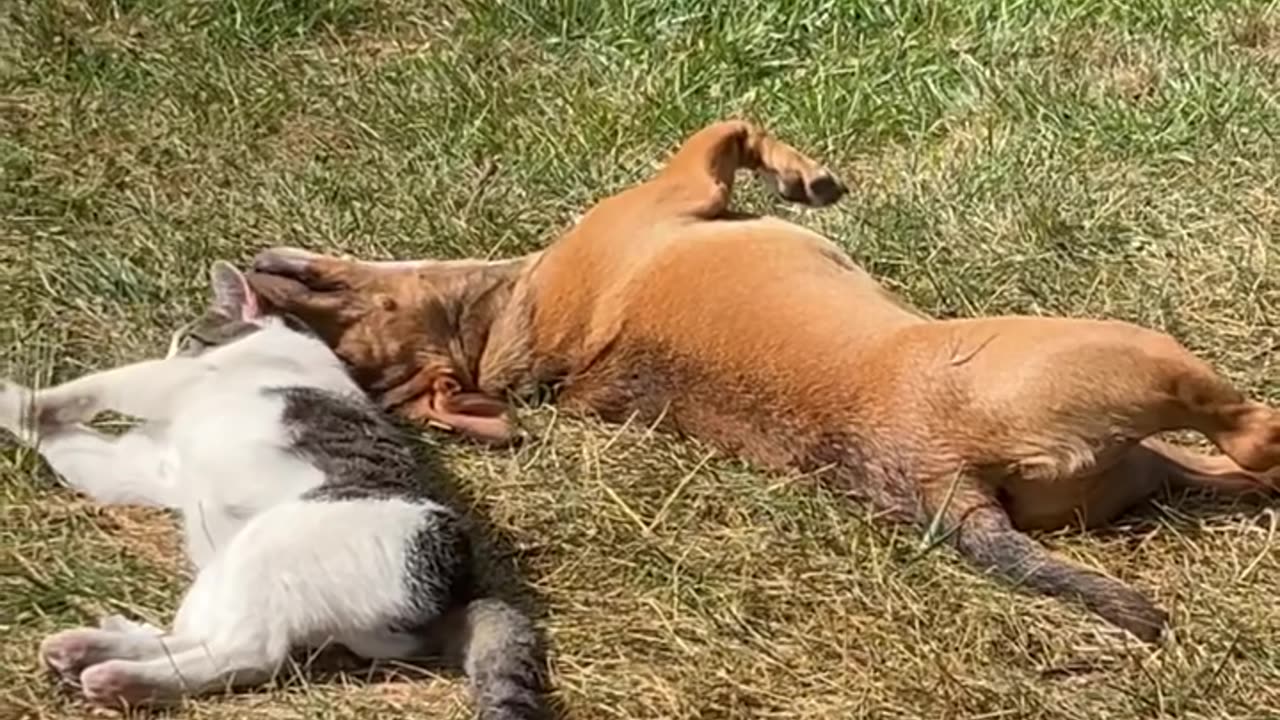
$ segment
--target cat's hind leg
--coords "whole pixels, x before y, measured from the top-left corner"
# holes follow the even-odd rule
[[[393,501],[297,502],[281,504],[253,518],[200,572],[183,601],[174,622],[174,635],[188,643],[187,649],[162,657],[142,660],[114,659],[86,668],[79,678],[84,697],[98,704],[135,706],[168,704],[187,696],[223,691],[268,681],[285,663],[291,650],[351,638],[365,650],[397,651],[403,646],[374,637],[378,630],[389,628],[404,615],[405,539],[422,524],[422,509]]]
[[[423,653],[428,648],[422,635],[407,632],[399,632],[391,630],[352,632],[335,639],[341,644],[360,657],[371,660],[390,659],[409,659]]]
[[[182,698],[261,683],[269,679],[284,660],[284,656],[274,657],[263,646],[250,643],[227,645],[215,643],[191,642],[182,650],[142,661],[113,659],[90,666],[80,674],[81,691],[86,699],[97,704],[133,707],[170,704]]]
[[[283,586],[281,576],[267,578],[263,567],[242,555],[234,541],[213,563],[201,571],[184,598],[175,621],[173,633],[160,638],[152,637],[151,648],[163,643],[163,653],[120,655],[83,667],[78,681],[85,698],[97,704],[129,707],[170,704],[182,698],[264,682],[282,665],[291,646],[289,603],[278,603]],[[264,545],[259,552],[268,554],[274,549]],[[145,628],[131,632],[144,635],[150,632]]]
[[[112,629],[118,627],[104,622],[104,627],[95,628],[85,627],[58,632],[46,638],[40,646],[40,657],[46,667],[67,681],[76,682],[83,671],[91,666],[110,660],[141,660],[166,657],[191,647],[191,644],[173,636],[165,636],[160,630],[137,625],[127,630]]]
[[[156,636],[161,636],[165,634],[163,630],[149,623],[132,621],[120,615],[111,615],[100,619],[99,628],[106,630],[125,633],[132,633]]]

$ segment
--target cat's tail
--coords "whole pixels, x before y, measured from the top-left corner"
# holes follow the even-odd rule
[[[458,611],[462,621],[449,622],[451,633],[448,644],[468,677],[469,685],[480,720],[543,720],[549,716],[545,700],[545,656],[543,645],[531,619],[514,607],[496,598],[480,598],[472,601]]]

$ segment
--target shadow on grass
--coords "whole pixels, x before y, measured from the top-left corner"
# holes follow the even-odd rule
[[[544,629],[546,601],[526,580],[515,543],[495,526],[488,516],[485,503],[480,502],[441,459],[436,440],[425,435],[421,429],[395,419],[413,443],[421,467],[425,489],[436,501],[461,513],[465,518],[472,551],[472,573],[475,597],[500,599],[514,606],[532,620],[542,654],[539,659],[543,698],[548,708],[547,719],[568,720],[567,708],[561,706],[548,682],[550,676],[547,655],[552,645]],[[369,682],[401,681],[425,675],[461,675],[461,668],[432,657],[413,662],[369,663],[353,657],[363,671],[362,680]],[[344,673],[348,681],[352,679],[351,673]],[[477,446],[474,452],[487,452]]]

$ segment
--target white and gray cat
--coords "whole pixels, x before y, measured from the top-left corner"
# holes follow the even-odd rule
[[[429,498],[419,484],[422,468],[395,424],[363,396],[331,349],[300,326],[263,312],[241,273],[225,261],[213,265],[214,305],[170,350],[169,356],[101,372],[34,393],[13,383],[0,383],[0,425],[37,450],[67,484],[101,502],[157,505],[181,511],[187,553],[198,572],[168,632],[113,616],[96,627],[69,630],[49,636],[40,647],[43,661],[97,703],[135,706],[172,702],[186,696],[263,682],[275,674],[294,649],[337,643],[366,658],[403,658],[430,652],[453,658],[467,673],[480,716],[490,720],[542,717],[541,648],[529,618],[497,599],[472,597],[470,549],[457,514]],[[142,425],[118,437],[102,434],[83,424],[105,409],[142,419]]]

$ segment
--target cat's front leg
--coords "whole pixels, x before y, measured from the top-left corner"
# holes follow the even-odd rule
[[[11,433],[25,446],[34,447],[42,437],[79,424],[93,418],[101,410],[93,395],[87,392],[90,388],[84,385],[66,390],[70,384],[47,390],[37,391],[7,380],[0,380],[0,428]]]
[[[105,409],[144,420],[168,420],[180,404],[183,392],[212,372],[214,367],[198,359],[188,357],[144,361],[88,375],[35,393],[31,411],[38,429],[54,428],[88,421]]]
[[[27,387],[0,378],[0,430],[4,430],[14,435],[20,443],[26,446],[33,446],[38,438],[33,410],[33,392]]]
[[[182,496],[176,490],[172,468],[166,450],[163,424],[147,423],[119,436],[106,435],[76,422],[58,425],[37,422],[35,407],[37,393],[11,383],[0,384],[0,428],[14,434],[26,446],[35,448],[65,485],[100,502],[115,504],[140,504],[174,508]]]
[[[33,446],[41,435],[91,419],[98,411],[93,396],[84,392],[87,388],[82,385],[77,392],[54,392],[55,389],[36,391],[8,380],[0,380],[0,427],[14,434],[23,445]]]

